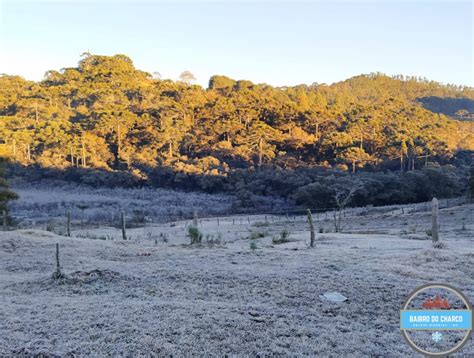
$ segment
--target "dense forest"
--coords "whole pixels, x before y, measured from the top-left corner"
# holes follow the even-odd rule
[[[312,170],[336,176],[364,175],[368,172],[381,175],[391,172],[405,173],[428,170],[432,166],[470,162],[470,151],[474,150],[474,123],[468,120],[474,111],[474,88],[446,85],[420,78],[399,76],[390,77],[379,73],[358,76],[332,85],[318,84],[289,87],[274,87],[219,75],[210,77],[208,89],[193,84],[194,76],[186,70],[178,81],[162,80],[158,74],[150,74],[136,69],[129,57],[123,55],[101,56],[84,53],[76,68],[48,71],[41,82],[27,81],[20,77],[4,75],[0,77],[0,155],[7,158],[19,167],[58,173],[62,175],[86,176],[85,182],[118,182],[122,176],[135,183],[150,183],[213,191],[240,190],[246,182],[229,186],[235,176],[257,178],[279,175],[295,177]],[[304,175],[306,179],[294,184],[293,197],[302,186],[314,184],[314,177]],[[257,190],[257,194],[283,195],[276,182],[269,190]]]

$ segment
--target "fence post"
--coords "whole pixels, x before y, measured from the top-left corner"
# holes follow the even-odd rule
[[[71,213],[69,210],[67,213],[67,236],[70,237],[71,235]]]
[[[436,245],[439,240],[438,229],[438,200],[435,198],[433,198],[432,203],[432,237],[433,245]]]
[[[53,275],[53,279],[59,279],[63,278],[63,274],[61,273],[59,255],[59,243],[56,243],[56,252],[55,256],[56,260],[56,269]]]
[[[6,230],[7,228],[7,214],[6,210],[3,210],[2,214],[3,216],[3,229]]]
[[[126,227],[125,214],[122,210],[121,215],[121,224],[122,236],[123,240],[127,240],[126,231]]]
[[[312,216],[310,209],[307,209],[307,214],[308,220],[310,227],[310,247],[312,248],[314,247],[315,239],[315,234],[314,227],[313,223]]]
[[[193,226],[197,228],[198,226],[198,213],[196,209],[194,209],[193,218]]]

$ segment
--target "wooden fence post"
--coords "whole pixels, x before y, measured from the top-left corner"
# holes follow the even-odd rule
[[[3,229],[6,230],[7,228],[7,214],[6,210],[3,210],[2,214],[3,216]]]
[[[126,231],[126,227],[125,214],[122,210],[121,215],[121,224],[122,236],[123,240],[127,240]]]
[[[71,235],[71,213],[69,210],[67,213],[67,236],[70,237]]]
[[[198,226],[198,213],[196,209],[194,209],[193,218],[193,226],[197,228]]]
[[[312,216],[310,209],[307,209],[307,216],[310,227],[310,247],[312,247],[313,249],[315,242],[315,233],[313,221]]]
[[[54,273],[53,274],[53,279],[60,279],[64,277],[62,273],[60,268],[59,251],[59,243],[56,243],[56,252],[55,256],[56,260],[56,269]]]

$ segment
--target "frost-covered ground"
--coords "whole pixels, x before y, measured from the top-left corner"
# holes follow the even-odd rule
[[[96,188],[58,181],[56,184],[49,182],[45,184],[29,184],[12,188],[21,198],[11,204],[11,212],[21,226],[25,226],[48,225],[53,227],[64,221],[68,210],[71,214],[73,225],[80,226],[82,219],[86,224],[118,224],[121,211],[125,212],[128,218],[136,224],[147,221],[164,221],[175,220],[192,216],[194,208],[208,215],[224,214],[229,212],[234,198],[227,195],[196,193],[189,193],[165,189],[147,188]]]
[[[399,328],[399,311],[409,292],[421,284],[432,282],[447,282],[459,288],[474,302],[474,208],[472,204],[440,210],[441,240],[447,244],[447,249],[432,249],[428,234],[431,218],[428,212],[411,212],[394,208],[367,211],[364,216],[348,214],[343,223],[343,233],[332,233],[332,222],[323,213],[317,222],[317,243],[314,249],[308,248],[309,235],[304,217],[238,216],[200,220],[199,228],[204,234],[204,244],[192,248],[185,234],[190,221],[181,221],[128,230],[129,241],[121,241],[121,232],[114,228],[74,230],[72,239],[34,228],[0,233],[0,355],[39,354],[63,356],[158,355],[251,355],[299,355],[331,357],[397,357],[416,356],[403,340]],[[67,277],[59,283],[53,280],[55,243],[60,243],[61,267]],[[349,299],[342,303],[330,303],[319,298],[325,291],[338,291]],[[279,240],[284,229],[290,232],[289,243],[275,244],[271,239]],[[459,354],[474,355],[474,343],[472,339]]]

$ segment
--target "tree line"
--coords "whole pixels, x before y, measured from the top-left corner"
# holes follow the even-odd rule
[[[0,76],[0,154],[20,164],[59,168],[75,167],[127,171],[146,179],[147,168],[166,167],[186,174],[226,175],[234,169],[271,167],[288,168],[323,166],[358,172],[360,168],[389,168],[403,172],[423,167],[431,160],[446,164],[459,149],[474,150],[474,137],[471,124],[425,109],[417,99],[426,97],[474,99],[474,90],[468,87],[446,86],[419,78],[391,77],[380,74],[363,75],[332,85],[318,84],[289,87],[274,87],[243,80],[236,81],[225,76],[212,76],[207,89],[191,84],[194,78],[190,72],[179,81],[164,80],[135,68],[131,60],[124,55],[100,56],[86,53],[76,67],[47,72],[42,82],[31,82],[16,76]]]

